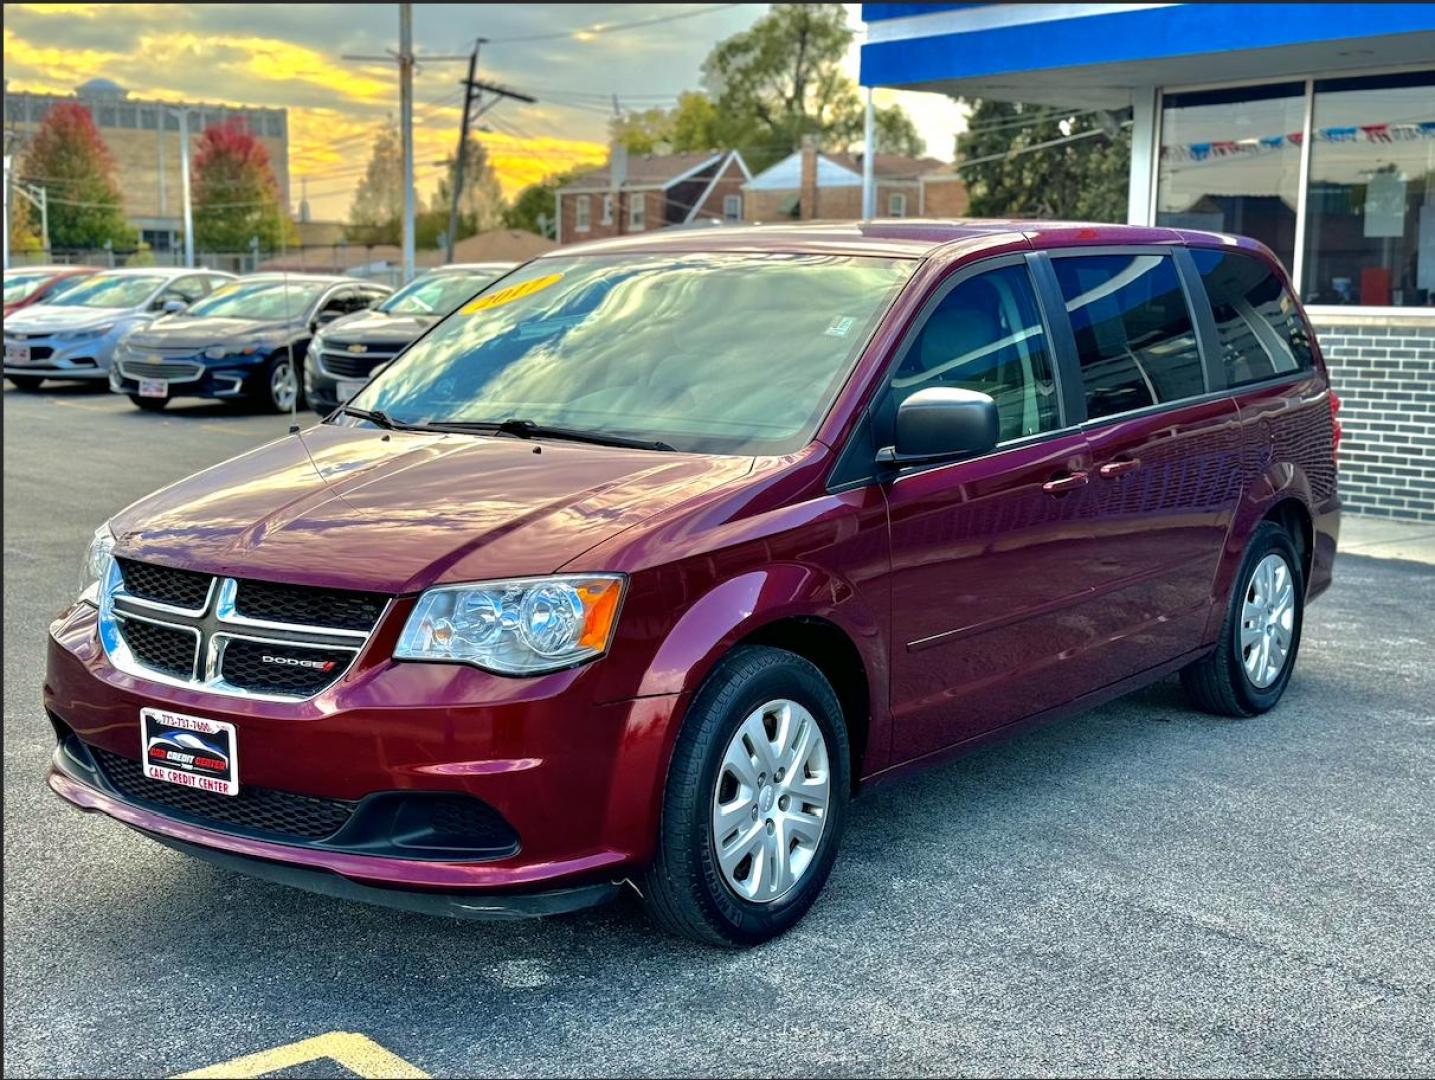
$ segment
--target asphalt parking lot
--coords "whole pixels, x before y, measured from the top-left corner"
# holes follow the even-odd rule
[[[1431,1074],[1435,1054],[1435,568],[1349,557],[1337,563],[1337,587],[1310,610],[1298,670],[1283,705],[1258,721],[1227,722],[1188,711],[1174,681],[915,778],[873,789],[857,801],[845,846],[823,900],[793,933],[751,953],[719,953],[658,936],[634,903],[535,923],[461,923],[358,906],[243,878],[161,848],[111,821],[70,810],[43,785],[53,739],[39,708],[46,623],[73,595],[80,556],[94,527],[136,496],[284,432],[289,420],[200,403],[144,415],[119,396],[59,388],[28,394],[4,390],[5,1072],[10,1075],[176,1075],[336,1031],[358,1034],[427,1075],[1152,1075]],[[376,1075],[399,1067],[374,1051],[304,1066],[282,1056],[260,1060],[283,1075]]]

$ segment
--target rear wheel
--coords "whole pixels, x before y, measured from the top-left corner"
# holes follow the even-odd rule
[[[706,944],[750,946],[777,936],[795,924],[815,901],[831,870],[843,828],[850,790],[848,737],[837,695],[817,667],[795,654],[769,647],[742,647],[722,660],[694,699],[674,750],[662,812],[657,856],[645,876],[642,891],[655,922],[671,932]]]
[[[17,388],[26,391],[34,391],[40,389],[44,381],[43,377],[10,375],[5,377]]]
[[[1200,709],[1220,715],[1247,717],[1266,712],[1280,700],[1292,674],[1303,621],[1304,584],[1300,559],[1289,532],[1269,520],[1261,524],[1253,536],[1240,566],[1216,650],[1181,671],[1184,691]]]
[[[127,395],[134,405],[144,411],[157,412],[164,410],[169,402],[169,398],[143,397],[138,394],[129,394]]]

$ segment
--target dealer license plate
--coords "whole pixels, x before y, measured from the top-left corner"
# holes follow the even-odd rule
[[[230,796],[239,795],[236,728],[230,723],[176,713],[161,709],[144,708],[140,711],[144,772],[149,778]]]
[[[157,379],[139,379],[138,396],[149,398],[167,398],[169,393],[167,380]]]
[[[367,383],[367,380],[337,380],[337,397],[340,402],[345,402],[360,392]]]
[[[28,344],[10,343],[6,342],[4,346],[4,361],[8,364],[29,364],[31,360],[31,348]]]

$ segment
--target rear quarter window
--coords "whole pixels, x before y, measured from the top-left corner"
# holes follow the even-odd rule
[[[1260,259],[1246,254],[1195,248],[1190,252],[1209,297],[1218,333],[1220,357],[1229,387],[1241,386],[1281,375],[1312,369],[1314,361],[1309,335],[1293,294],[1283,286],[1277,274]]]
[[[1076,341],[1089,419],[1095,419],[1203,394],[1205,379],[1191,317],[1172,256],[1154,253],[1064,256],[1052,260]]]

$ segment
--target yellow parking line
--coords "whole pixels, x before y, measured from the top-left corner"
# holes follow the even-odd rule
[[[180,1075],[175,1080],[194,1078],[253,1078],[323,1059],[331,1059],[358,1076],[366,1078],[415,1078],[427,1080],[428,1075],[362,1034],[335,1031],[273,1049],[248,1055]]]

